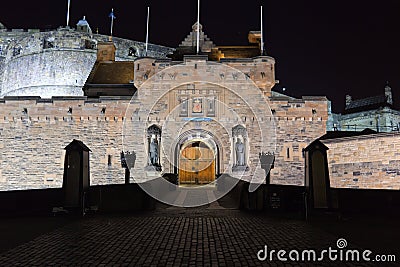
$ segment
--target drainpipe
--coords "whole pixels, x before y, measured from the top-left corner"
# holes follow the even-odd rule
[[[378,112],[377,123],[376,127],[378,134],[380,131],[379,125],[380,123],[380,115]]]

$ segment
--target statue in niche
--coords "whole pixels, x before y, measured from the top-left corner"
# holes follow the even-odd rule
[[[236,154],[236,158],[237,166],[244,166],[245,164],[245,147],[241,140],[242,139],[238,139],[235,146]]]
[[[155,166],[158,165],[158,143],[156,139],[152,139],[150,143],[150,159],[151,165]]]
[[[161,171],[160,158],[160,149],[159,145],[161,141],[161,130],[158,126],[154,125],[153,125],[148,128],[147,132],[148,156],[148,165],[145,170],[152,171]]]

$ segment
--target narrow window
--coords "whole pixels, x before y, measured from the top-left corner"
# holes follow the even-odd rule
[[[287,152],[286,150],[287,156],[288,160],[290,157],[290,150],[288,146],[287,148]]]
[[[111,167],[112,165],[112,156],[110,155],[108,155],[108,166]]]

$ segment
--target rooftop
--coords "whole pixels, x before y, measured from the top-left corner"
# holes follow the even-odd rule
[[[104,61],[102,62],[96,62],[91,72],[87,81],[87,84],[130,84],[134,79],[134,61],[121,61],[117,62],[109,61]]]
[[[386,101],[386,96],[384,95],[377,95],[379,96],[374,96],[361,99],[354,100],[349,103],[349,105],[346,105],[344,114],[345,113],[349,113],[367,110],[376,109],[380,107],[388,106],[392,106]]]
[[[347,114],[377,109],[384,107],[388,107],[393,108],[393,102],[391,89],[387,81],[387,85],[385,87],[384,94],[369,97],[360,99],[353,100],[351,96],[347,95],[346,98],[346,102],[345,109],[343,113],[343,114]]]
[[[253,58],[261,55],[259,40],[261,37],[260,33],[252,30],[249,34],[249,45],[243,46],[219,46],[215,45],[211,39],[203,32],[203,27],[200,23],[199,28],[199,55],[208,55],[209,60],[214,61],[219,61],[223,59],[248,58]],[[180,61],[183,59],[184,55],[197,54],[197,32],[198,24],[196,23],[192,26],[192,30],[182,42],[179,46],[171,56],[172,59],[176,61]]]
[[[327,131],[325,135],[324,135],[317,139],[320,140],[325,140],[339,138],[349,137],[365,135],[376,134],[377,132],[371,129],[367,128],[362,131]]]

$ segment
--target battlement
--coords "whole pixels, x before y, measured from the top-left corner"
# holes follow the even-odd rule
[[[36,96],[7,96],[0,99],[0,122],[23,121],[27,120],[36,121],[63,121],[67,122],[76,121],[122,121],[126,119],[131,120],[140,120],[140,118],[133,115],[127,117],[126,112],[128,105],[133,102],[130,96],[120,96],[116,97],[102,96],[98,98],[88,98],[85,96],[66,96],[47,98],[43,98]],[[274,117],[266,116],[259,119],[268,120],[273,119],[277,121],[325,121],[328,119],[327,106],[327,99],[324,97],[303,97],[303,99],[290,99],[275,101],[269,101]],[[166,118],[159,118],[160,121]],[[244,119],[253,119],[249,117]],[[151,121],[153,118],[147,118]],[[308,100],[315,99],[312,101]]]
[[[212,69],[218,68],[218,64],[226,65],[243,73],[247,79],[251,79],[264,94],[267,98],[271,96],[271,88],[276,84],[275,75],[275,59],[268,56],[261,56],[250,58],[225,59],[220,61],[220,63],[213,61],[208,61],[208,55],[188,55],[183,57],[183,61],[161,60],[150,58],[139,58],[135,60],[135,84],[138,88],[148,79],[159,72],[163,71],[166,68],[174,65],[183,64],[187,65],[192,64],[196,65],[205,63]],[[220,79],[237,79],[237,77],[233,77],[225,73],[218,73]]]
[[[52,30],[26,29],[4,29],[0,31],[0,96],[17,95],[38,95],[45,97],[68,95],[78,96],[83,95],[82,88],[96,60],[97,44],[108,41],[109,36],[79,31],[68,27],[62,27]],[[145,54],[145,43],[114,37],[113,39],[116,49],[115,60],[120,61],[131,61]],[[149,44],[147,55],[156,58],[163,58],[172,53],[174,49],[159,45]]]

